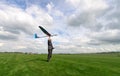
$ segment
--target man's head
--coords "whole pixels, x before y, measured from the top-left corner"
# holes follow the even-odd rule
[[[50,36],[49,35],[48,40],[51,40]]]

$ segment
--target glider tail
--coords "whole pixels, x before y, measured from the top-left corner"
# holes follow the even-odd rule
[[[39,38],[35,32],[34,37],[35,38]]]

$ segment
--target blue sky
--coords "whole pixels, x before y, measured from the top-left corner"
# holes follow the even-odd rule
[[[38,27],[40,25],[47,29],[50,33],[54,34],[58,34],[58,36],[54,37],[52,37],[54,47],[55,47],[54,53],[80,53],[105,52],[116,51],[120,51],[120,35],[119,37],[120,31],[120,10],[120,1],[118,0],[67,0],[0,0],[0,51],[3,52],[7,51],[10,52],[24,52],[43,53],[47,53],[47,38],[38,39],[34,39],[33,35],[36,33],[40,36],[44,36],[44,35]]]

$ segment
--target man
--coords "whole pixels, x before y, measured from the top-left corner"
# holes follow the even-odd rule
[[[47,60],[49,63],[51,56],[52,58],[52,50],[54,49],[52,43],[50,36],[48,39],[48,56]]]

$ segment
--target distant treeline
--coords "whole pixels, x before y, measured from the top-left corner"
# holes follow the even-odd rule
[[[0,52],[1,53],[7,53],[10,54],[8,53],[12,54],[10,53],[15,54],[38,54],[38,53],[26,52]]]
[[[120,54],[120,51],[115,51],[117,52],[114,51],[112,52],[104,52],[92,53],[54,53],[57,54],[69,54],[67,55],[72,54]],[[39,54],[39,53],[26,52],[0,52],[1,53],[7,53],[20,54]],[[45,54],[46,53],[42,53],[40,54]]]
[[[120,53],[120,51],[115,51],[117,52],[114,51],[112,52],[105,52],[95,53],[98,54],[114,54],[117,53],[115,54]]]

